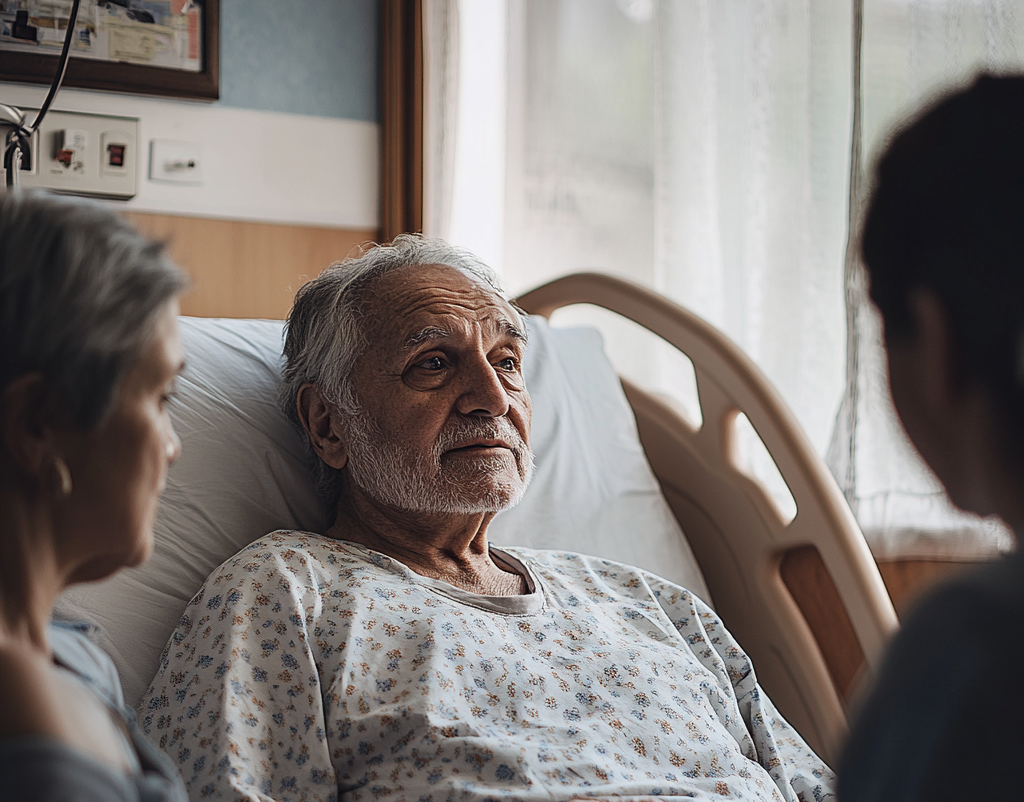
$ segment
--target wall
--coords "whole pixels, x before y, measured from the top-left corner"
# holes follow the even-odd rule
[[[134,116],[140,118],[139,189],[136,197],[122,205],[132,211],[370,230],[378,226],[377,0],[221,0],[221,101],[210,103],[140,97],[63,88],[54,103],[54,109]],[[202,143],[204,182],[202,186],[164,185],[148,181],[148,143],[157,137]],[[0,84],[0,102],[37,108],[46,94],[43,86]]]
[[[348,255],[359,245],[374,238],[375,232],[355,229],[290,225],[128,212],[126,216],[138,228],[150,236],[168,242],[170,252],[175,261],[186,268],[192,279],[192,286],[181,302],[182,314],[198,316],[284,319],[289,312],[296,290],[330,264]]]
[[[377,85],[378,40],[378,0],[221,0],[221,103],[232,107],[375,122],[379,121]]]
[[[220,100],[213,103],[153,98],[61,88],[53,109],[139,117],[138,193],[130,202],[107,201],[123,211],[142,230],[169,241],[172,256],[190,273],[194,285],[181,304],[185,315],[284,318],[297,288],[333,261],[346,257],[357,244],[376,238],[379,224],[378,0],[221,0]],[[152,139],[180,140],[202,144],[202,186],[159,184],[148,179],[148,147]],[[0,83],[0,102],[36,109],[47,94],[44,86]]]

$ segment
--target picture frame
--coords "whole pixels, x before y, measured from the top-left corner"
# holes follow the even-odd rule
[[[195,4],[202,14],[201,63],[199,71],[144,65],[122,61],[75,58],[74,48],[68,61],[63,86],[114,92],[203,100],[217,100],[219,96],[219,0],[202,0]],[[0,39],[0,80],[5,81],[50,84],[57,69],[59,53],[33,53],[7,47]]]

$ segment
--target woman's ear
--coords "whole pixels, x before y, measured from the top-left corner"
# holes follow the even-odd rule
[[[20,376],[7,385],[0,394],[0,450],[5,458],[6,470],[12,470],[23,481],[27,480],[38,486],[45,484],[53,470],[55,429],[53,421],[54,405],[45,380],[41,373],[34,372]]]
[[[912,337],[906,342],[892,345],[889,352],[890,380],[894,400],[905,429],[919,452],[944,487],[951,501],[961,509],[983,516],[1001,512],[1008,507],[997,501],[995,488],[1004,487],[1005,464],[998,456],[1006,438],[991,393],[971,373],[959,344],[947,307],[933,290],[918,288],[908,298],[914,328]],[[1017,498],[1015,488],[1003,497]]]
[[[324,463],[339,470],[347,463],[347,450],[340,419],[336,410],[327,402],[319,388],[312,384],[305,384],[299,390],[296,402],[299,417],[314,450]]]
[[[957,349],[950,319],[945,306],[934,291],[926,288],[917,288],[911,292],[908,301],[913,322],[916,354],[920,362],[917,373],[926,404],[937,413],[948,412],[962,401],[965,377],[960,353]]]

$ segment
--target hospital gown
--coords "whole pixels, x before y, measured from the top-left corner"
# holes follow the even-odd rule
[[[531,593],[513,597],[480,596],[418,575],[394,559],[355,544],[306,533],[281,531],[258,540],[216,570],[189,605],[161,660],[160,671],[138,707],[144,732],[177,762],[193,799],[354,800],[543,800],[609,796],[659,795],[702,799],[815,800],[830,798],[834,776],[782,718],[758,686],[750,662],[711,610],[686,590],[639,569],[582,555],[508,548],[493,554],[528,575]]]

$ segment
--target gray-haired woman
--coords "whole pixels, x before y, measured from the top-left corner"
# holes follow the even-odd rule
[[[152,548],[152,524],[168,466],[181,448],[165,409],[184,361],[177,329],[177,297],[187,282],[158,244],[144,239],[116,215],[95,203],[26,192],[0,195],[0,799],[185,800],[185,791],[173,768],[135,733],[124,710],[114,666],[77,628],[49,624],[54,599],[68,584],[99,579],[145,560]]]

